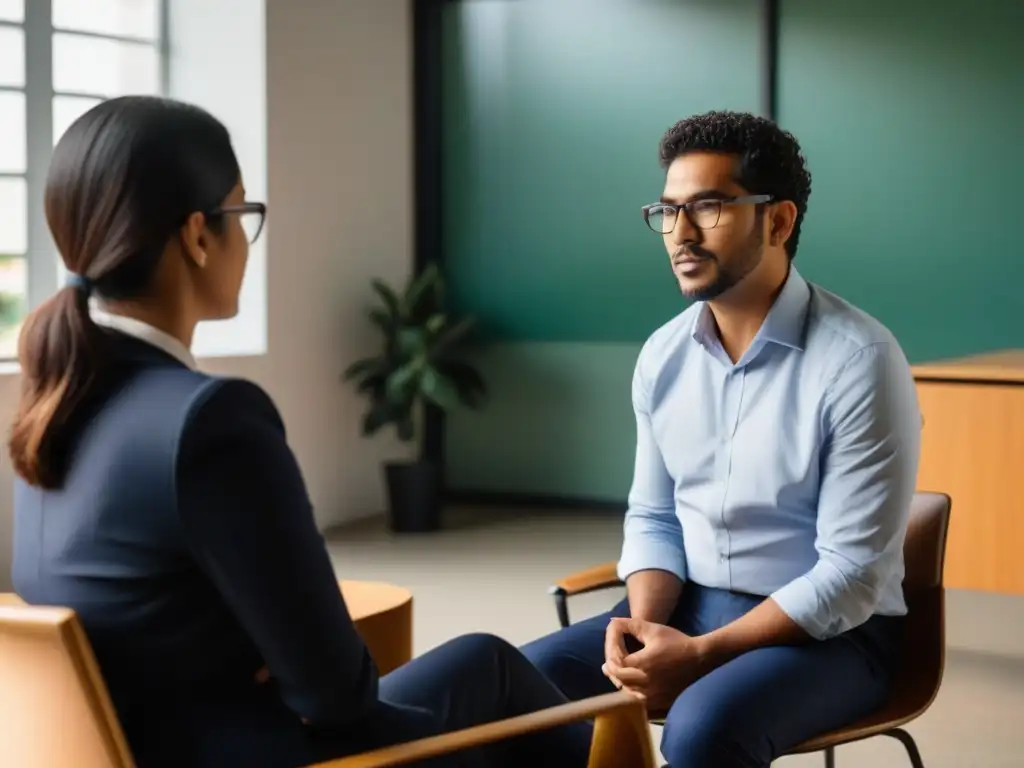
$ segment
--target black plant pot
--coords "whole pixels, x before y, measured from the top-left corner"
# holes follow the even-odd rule
[[[389,529],[397,533],[419,533],[435,531],[441,529],[441,474],[436,464],[425,461],[388,463],[384,468],[389,505],[388,516]]]

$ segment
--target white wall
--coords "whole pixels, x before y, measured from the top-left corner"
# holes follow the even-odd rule
[[[242,170],[247,200],[268,202],[267,175],[267,151],[266,0],[174,0],[168,4],[168,61],[166,86],[169,96],[196,104],[210,111],[226,125]],[[201,324],[193,339],[192,350],[198,357],[261,354],[266,351],[267,336],[266,265],[269,223],[259,240],[251,247],[237,315],[228,321]],[[210,73],[220,71],[222,75],[212,78]]]
[[[361,314],[372,275],[400,281],[412,264],[411,0],[267,0],[268,201],[270,205],[267,234],[268,354],[257,358],[205,360],[202,367],[215,372],[249,377],[263,385],[277,402],[289,430],[289,440],[303,469],[319,522],[324,526],[378,512],[384,507],[379,465],[388,456],[399,456],[407,450],[386,436],[367,442],[358,433],[363,404],[338,378],[347,362],[372,348],[372,334]],[[5,451],[0,451],[0,591],[9,585],[12,470]],[[13,413],[19,384],[17,375],[0,375],[0,413]],[[241,77],[229,60],[211,77]]]

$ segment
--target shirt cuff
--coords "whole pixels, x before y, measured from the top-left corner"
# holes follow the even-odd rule
[[[814,639],[825,640],[839,633],[828,604],[823,601],[815,584],[806,575],[795,579],[774,592],[771,597],[779,606],[783,612]]]
[[[617,566],[617,575],[624,582],[630,574],[643,570],[662,570],[672,573],[682,581],[686,581],[686,564],[685,553],[682,547],[660,541],[652,541],[648,539],[636,541],[627,538],[624,542],[621,556]]]

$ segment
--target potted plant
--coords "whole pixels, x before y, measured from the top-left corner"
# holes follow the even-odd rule
[[[437,265],[431,265],[410,281],[401,295],[378,278],[370,283],[380,302],[368,310],[368,317],[382,335],[378,354],[353,362],[343,374],[370,401],[362,422],[362,435],[371,436],[388,425],[393,425],[400,440],[409,443],[418,438],[426,409],[437,408],[447,412],[460,407],[479,408],[486,395],[485,382],[477,370],[461,356],[475,322],[471,316],[455,317],[445,308],[444,283]],[[420,457],[412,461],[387,463],[384,468],[389,507],[389,525],[395,532],[419,532],[435,530],[440,527],[442,482],[440,467],[423,455],[423,446],[420,440]]]

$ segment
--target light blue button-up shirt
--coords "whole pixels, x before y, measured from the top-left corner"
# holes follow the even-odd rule
[[[705,586],[767,596],[814,638],[826,639],[857,626],[874,614],[901,615],[907,611],[902,591],[904,566],[902,550],[917,473],[922,422],[910,367],[894,336],[880,323],[837,296],[805,281],[792,266],[788,279],[751,346],[734,365],[719,342],[710,309],[698,302],[654,333],[641,350],[631,389],[637,425],[636,464],[624,526],[624,542],[618,569],[621,579],[643,569],[660,569]]]

